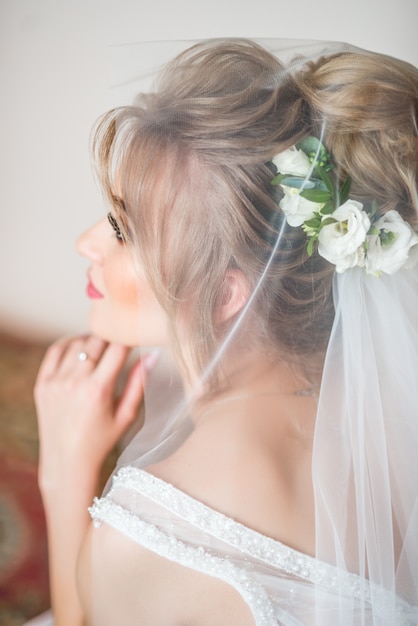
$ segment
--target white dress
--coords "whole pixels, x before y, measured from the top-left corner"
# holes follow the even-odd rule
[[[96,528],[104,523],[115,529],[139,545],[171,561],[225,582],[237,591],[250,609],[256,626],[290,626],[338,624],[342,597],[351,613],[365,582],[355,574],[349,574],[288,547],[233,520],[142,469],[127,466],[120,469],[113,479],[112,488],[106,496],[95,501],[90,510]],[[366,601],[373,602],[376,618],[376,602],[379,608],[379,625],[395,626],[393,622],[385,622],[385,607],[390,598],[385,590],[368,584]],[[418,610],[398,598],[396,626],[417,626],[418,622]],[[315,606],[321,607],[322,616],[315,612]]]

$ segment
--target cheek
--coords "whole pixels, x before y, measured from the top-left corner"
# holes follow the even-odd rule
[[[104,270],[104,279],[107,295],[114,305],[120,306],[127,309],[137,310],[139,302],[139,280],[131,263],[127,263],[125,259],[113,259],[113,262],[108,264]]]
[[[141,272],[137,271],[131,259],[119,256],[114,256],[103,269],[104,286],[106,290],[105,299],[105,307],[100,310],[106,312],[102,320],[106,325],[106,332],[112,339],[128,345],[167,345],[168,339],[166,315],[158,301],[146,278]]]

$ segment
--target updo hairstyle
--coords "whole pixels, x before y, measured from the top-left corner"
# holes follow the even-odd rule
[[[263,275],[242,331],[246,346],[255,341],[265,346],[266,354],[300,361],[308,372],[324,353],[333,319],[332,284],[334,268],[316,253],[308,257],[304,230],[287,226],[279,206],[282,191],[270,183],[275,173],[270,158],[311,134],[319,137],[324,126],[324,142],[337,164],[337,174],[343,181],[349,173],[353,180],[351,197],[367,202],[376,199],[382,212],[395,207],[411,222],[416,216],[416,115],[418,82],[415,68],[392,59],[362,52],[342,53],[310,63],[297,60],[290,72],[271,54],[250,40],[231,40],[203,42],[185,51],[165,67],[154,93],[140,96],[134,106],[119,108],[104,115],[95,132],[93,147],[101,182],[125,227],[126,235],[133,240],[157,297],[167,312],[180,353],[186,346],[198,369],[204,367],[235,320],[219,321],[218,309],[227,296],[227,271],[240,270],[247,280],[251,294]],[[122,197],[123,211],[114,197]],[[275,245],[281,231],[280,246]]]
[[[323,140],[339,169],[339,175],[343,180],[348,174],[352,180],[350,197],[369,205],[375,199],[380,215],[395,208],[413,227],[417,227],[418,207],[417,187],[418,167],[418,69],[407,63],[390,57],[365,51],[357,51],[320,59],[317,63],[309,63],[293,77],[305,100],[310,103],[312,124],[317,133],[324,127]]]

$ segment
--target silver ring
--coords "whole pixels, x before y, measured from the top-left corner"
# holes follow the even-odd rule
[[[80,351],[78,355],[78,360],[82,362],[86,361],[89,357],[89,355],[84,351]]]

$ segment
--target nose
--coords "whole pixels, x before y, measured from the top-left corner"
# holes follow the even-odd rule
[[[103,260],[104,248],[104,239],[103,237],[106,220],[102,219],[80,235],[77,241],[76,246],[78,253],[83,256],[96,263],[101,264]]]

